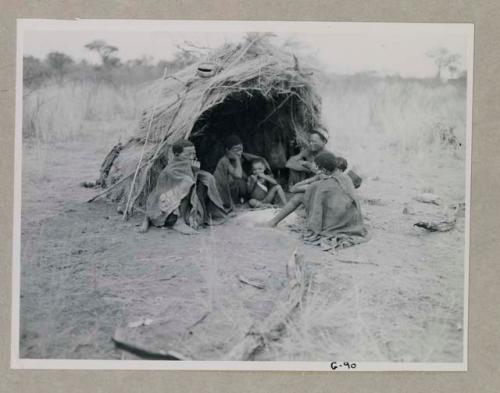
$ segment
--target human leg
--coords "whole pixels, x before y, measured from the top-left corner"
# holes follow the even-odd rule
[[[276,216],[267,223],[269,227],[274,227],[285,218],[297,209],[303,202],[303,194],[296,194],[288,201],[282,209],[278,212]]]
[[[282,205],[286,205],[287,201],[287,199],[284,191],[280,185],[277,185],[277,195]]]
[[[268,204],[272,204],[274,200],[275,200],[277,196],[279,200],[281,205],[285,205],[287,201],[286,198],[285,194],[281,186],[280,185],[276,185],[271,188],[271,189],[266,196],[262,201],[264,203]]]
[[[273,186],[262,200],[263,203],[267,204],[271,204],[275,198],[277,191],[277,190],[279,186],[277,185],[275,186]]]

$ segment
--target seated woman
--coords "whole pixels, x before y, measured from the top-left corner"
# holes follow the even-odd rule
[[[146,206],[146,214],[139,232],[146,232],[151,224],[158,227],[168,226],[184,234],[192,234],[197,233],[196,229],[205,224],[210,224],[213,220],[224,219],[226,214],[219,194],[213,176],[207,172],[199,170],[199,164],[196,160],[196,153],[194,145],[189,140],[181,140],[173,144],[172,149],[174,156],[160,174],[155,187],[147,199]]]
[[[326,147],[328,139],[327,138],[328,133],[323,129],[319,128],[314,130],[310,133],[307,147],[304,147],[297,155],[290,157],[285,166],[289,169],[289,185],[290,189],[296,183],[313,176],[316,174],[316,169],[314,165],[314,160],[317,155],[328,151]],[[352,169],[347,171],[347,174],[351,179],[356,189],[361,186],[362,181],[361,176],[357,175]]]
[[[303,148],[298,155],[290,157],[285,166],[289,169],[289,187],[291,187],[297,183],[313,176],[316,174],[316,169],[313,162],[315,157],[322,152],[327,151],[326,149],[327,139],[325,135],[318,130],[313,130],[309,136],[308,142],[308,146]]]
[[[276,199],[282,205],[286,204],[286,197],[282,188],[272,176],[265,173],[266,169],[265,162],[261,159],[252,160],[252,175],[248,178],[247,187],[250,196],[249,205],[252,207],[270,207]]]
[[[324,176],[324,171],[320,171],[314,161],[312,167],[316,174],[314,176],[301,181],[291,186],[289,191],[292,193],[299,193],[304,192],[308,189],[310,184],[322,179]],[[336,166],[335,172],[345,172],[348,166],[347,161],[342,157],[335,156],[331,153],[331,158],[335,160],[335,168]]]
[[[243,144],[240,138],[236,135],[231,135],[224,140],[225,148],[225,154],[219,161],[214,172],[214,176],[224,207],[227,211],[232,211],[236,203],[243,203],[248,199],[247,176],[243,168],[243,162],[249,163],[256,159],[261,159],[265,165],[266,169],[270,169],[267,161],[261,157],[243,152]]]
[[[368,240],[368,233],[364,225],[360,207],[351,179],[343,173],[341,167],[346,161],[338,159],[330,152],[322,152],[316,156],[314,160],[318,173],[313,177],[296,184],[294,189],[295,194],[284,207],[267,225],[274,227],[301,205],[304,205],[306,213],[303,235],[307,241],[320,242],[325,250],[329,250],[347,246]]]

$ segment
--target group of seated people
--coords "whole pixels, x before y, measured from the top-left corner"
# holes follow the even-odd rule
[[[348,166],[346,160],[326,150],[325,146],[327,141],[325,135],[319,131],[314,131],[310,134],[308,147],[289,159],[286,166],[290,169],[289,190],[290,196],[289,200],[282,187],[274,177],[268,163],[264,158],[244,152],[243,143],[237,135],[231,135],[225,141],[225,154],[218,162],[213,175],[200,169],[200,164],[197,160],[195,146],[189,140],[180,140],[172,146],[173,157],[159,175],[155,188],[148,197],[146,204],[146,214],[139,232],[146,232],[150,226],[168,226],[184,234],[194,234],[202,226],[223,222],[233,214],[236,205],[246,203],[253,208],[269,207],[275,205],[282,207],[272,220],[262,225],[275,226],[300,206],[304,206],[306,215],[304,229],[313,235],[330,237],[349,236],[365,237],[366,233],[358,200],[353,189],[359,186],[361,179],[351,171],[345,172]],[[251,167],[250,174],[245,173],[244,166]]]

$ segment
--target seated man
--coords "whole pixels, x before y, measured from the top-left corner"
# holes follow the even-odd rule
[[[291,198],[285,206],[267,225],[274,227],[301,205],[305,205],[306,219],[303,230],[304,240],[315,242],[321,241],[321,245],[326,251],[347,246],[366,241],[368,237],[368,233],[364,225],[360,207],[352,182],[342,171],[339,167],[343,165],[343,161],[339,159],[329,152],[322,152],[316,156],[314,162],[317,167],[317,174],[313,177],[305,180],[295,185],[296,194]]]
[[[158,227],[169,226],[183,234],[192,234],[197,233],[196,229],[205,224],[210,224],[213,219],[225,219],[225,212],[213,176],[207,172],[199,170],[199,164],[196,160],[196,153],[194,145],[189,140],[181,140],[173,144],[172,149],[174,156],[160,174],[155,187],[147,199],[146,206],[146,214],[139,232],[145,233],[151,224]]]
[[[307,148],[302,149],[300,153],[291,157],[287,162],[286,167],[290,169],[289,182],[289,187],[316,174],[316,170],[313,163],[315,157],[319,154],[326,151],[327,137],[326,131],[318,129],[312,131],[309,137],[309,144]],[[356,189],[360,187],[362,180],[358,175],[351,170],[346,173],[351,179]]]

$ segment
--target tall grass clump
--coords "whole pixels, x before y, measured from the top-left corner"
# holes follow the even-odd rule
[[[425,165],[432,166],[434,160],[442,159],[443,155],[464,160],[465,153],[466,117],[466,85],[463,80],[444,82],[435,80],[407,79],[391,77],[384,78],[362,75],[348,76],[331,76],[321,84],[322,110],[323,121],[330,131],[329,149],[344,156],[364,175],[370,175],[379,165],[388,163]],[[129,123],[131,130],[123,130],[124,136],[132,132],[150,94],[144,84],[128,84],[118,85],[97,79],[87,78],[65,80],[49,79],[38,88],[25,91],[23,102],[23,136],[26,140],[47,141],[63,141],[76,138],[92,132],[99,134],[99,129],[110,129],[119,123]],[[116,141],[121,135],[115,135]]]
[[[460,80],[446,83],[434,80],[365,77],[354,76],[331,79],[323,88],[323,112],[324,120],[330,131],[330,148],[348,158],[359,167],[360,172],[369,172],[377,169],[377,164],[386,162],[432,165],[432,161],[441,159],[443,154],[460,159],[464,159],[466,127],[466,85]]]
[[[87,124],[92,123],[134,120],[141,107],[141,87],[127,85],[120,87],[95,81],[69,81],[65,83],[58,83],[52,80],[38,88],[25,94],[23,101],[23,137],[27,140],[33,139],[41,142],[56,141],[63,141],[81,136],[83,132],[88,132]]]
[[[26,141],[43,142],[64,141],[78,137],[90,136],[89,132],[99,136],[101,130],[122,130],[122,123],[131,122],[136,119],[137,111],[142,110],[148,94],[145,86],[161,77],[166,69],[171,74],[196,61],[200,55],[197,50],[179,50],[171,60],[161,60],[155,63],[151,57],[144,56],[123,62],[116,55],[120,48],[109,45],[104,40],[96,40],[84,46],[87,50],[96,52],[100,58],[100,64],[92,64],[84,60],[77,60],[62,52],[54,51],[41,58],[26,54],[23,58],[23,136]],[[117,139],[122,135],[114,135]]]

